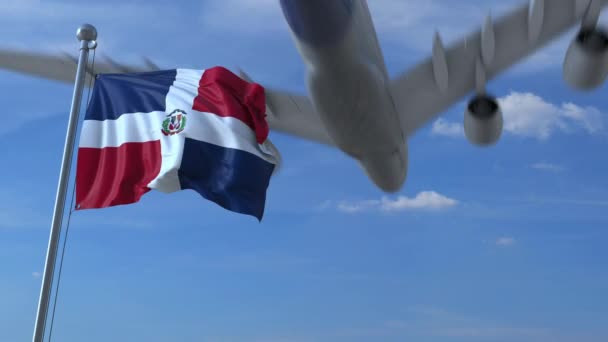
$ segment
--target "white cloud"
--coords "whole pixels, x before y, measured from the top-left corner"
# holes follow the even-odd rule
[[[508,247],[514,245],[516,242],[515,238],[511,237],[501,237],[496,240],[496,245],[503,247]]]
[[[529,92],[512,92],[508,95],[498,99],[504,115],[504,131],[512,135],[535,138],[539,140],[548,140],[555,132],[571,133],[577,130],[582,130],[589,134],[596,134],[604,129],[604,114],[597,108],[590,106],[583,107],[570,102],[566,102],[559,105],[548,102],[539,96]],[[440,118],[433,123],[432,134],[453,137],[460,137],[455,133],[463,130],[462,124]]]
[[[379,200],[365,200],[352,202],[346,201],[338,202],[337,209],[342,212],[351,214],[370,211],[397,212],[411,210],[440,210],[449,208],[458,205],[458,201],[433,191],[422,191],[412,198],[404,196],[400,196],[395,199],[384,197]]]
[[[36,279],[40,278],[42,274],[40,273],[42,272],[32,272],[32,277]]]
[[[555,131],[570,132],[577,128],[581,128],[591,134],[595,133],[603,128],[602,114],[596,107],[582,107],[572,103],[565,103],[558,105],[548,102],[539,96],[528,92],[524,93],[516,92],[511,92],[510,94],[498,100],[504,113],[505,131],[515,135],[533,137],[542,140],[548,139]]]
[[[459,202],[433,191],[422,191],[414,198],[410,198],[402,196],[399,196],[397,200],[392,201],[387,199],[382,199],[382,209],[388,211],[398,211],[410,209],[442,209],[454,206]]]
[[[555,172],[559,172],[564,171],[565,168],[563,166],[555,164],[544,162],[539,162],[532,165],[530,166],[534,169],[542,171]]]
[[[457,123],[448,121],[442,118],[439,118],[433,123],[432,128],[432,134],[435,135],[453,137],[462,137],[464,133],[462,124]]]

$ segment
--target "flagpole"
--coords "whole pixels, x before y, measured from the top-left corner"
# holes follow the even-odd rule
[[[89,50],[96,48],[97,31],[92,25],[84,24],[77,31],[77,38],[80,42],[80,52],[77,69],[74,89],[64,148],[54,209],[43,277],[38,306],[33,338],[33,342],[43,342],[46,322],[48,312],[54,274],[58,245],[60,237],[61,228],[69,179],[69,175],[76,134],[83,91],[85,84],[86,72]]]

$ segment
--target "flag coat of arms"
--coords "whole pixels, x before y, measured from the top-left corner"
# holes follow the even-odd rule
[[[143,194],[153,189],[167,193],[191,188],[207,199],[229,210],[262,218],[268,185],[279,158],[278,153],[268,139],[269,128],[265,119],[266,106],[263,87],[243,80],[222,66],[204,70],[181,69],[127,74],[102,74],[97,77],[81,132],[77,162],[76,189],[76,209],[101,208],[138,202]]]

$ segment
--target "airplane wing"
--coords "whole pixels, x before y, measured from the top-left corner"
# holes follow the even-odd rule
[[[332,140],[326,131],[323,123],[313,107],[312,103],[308,97],[269,89],[266,89],[267,113],[267,120],[270,128],[273,130],[304,138],[327,145],[334,146]]]
[[[594,25],[601,9],[608,4],[608,0],[534,0],[493,22],[488,17],[482,29],[471,34],[448,48],[444,48],[438,35],[434,38],[433,55],[392,81],[391,88],[404,133],[409,136],[461,99],[476,88],[476,69],[480,60],[484,61],[485,79],[490,80],[508,68],[526,57],[583,20]]]
[[[311,101],[305,96],[292,94],[285,92],[266,89],[266,95],[268,111],[267,119],[271,129],[329,145],[333,144],[319,117],[313,109]],[[0,49],[0,68],[53,80],[65,82],[74,82],[78,58],[69,54],[53,55]],[[136,66],[121,64],[107,57],[102,57],[95,61],[95,73],[124,73],[160,70],[154,63],[144,58],[144,66]],[[240,76],[249,79],[249,77],[242,71]],[[92,77],[92,70],[88,68],[88,75]]]
[[[66,53],[62,55],[54,55],[28,52],[13,50],[0,49],[0,68],[1,68],[48,79],[66,82],[74,82],[78,58]],[[108,57],[102,57],[95,61],[95,73],[120,73],[149,71],[160,70],[157,66],[148,59],[144,59],[144,67],[120,64],[116,62]],[[88,69],[89,77],[92,70]]]

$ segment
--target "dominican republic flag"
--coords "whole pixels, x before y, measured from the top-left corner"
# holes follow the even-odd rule
[[[102,74],[97,77],[81,132],[77,163],[76,188],[76,209],[101,208],[138,202],[142,195],[153,189],[166,193],[187,189],[195,190],[207,199],[229,210],[254,216],[261,220],[264,210],[267,188],[274,169],[279,159],[279,154],[267,138],[269,130],[265,117],[265,103],[264,88],[257,84],[246,82],[225,68],[215,67],[204,71],[183,69],[127,74]]]

